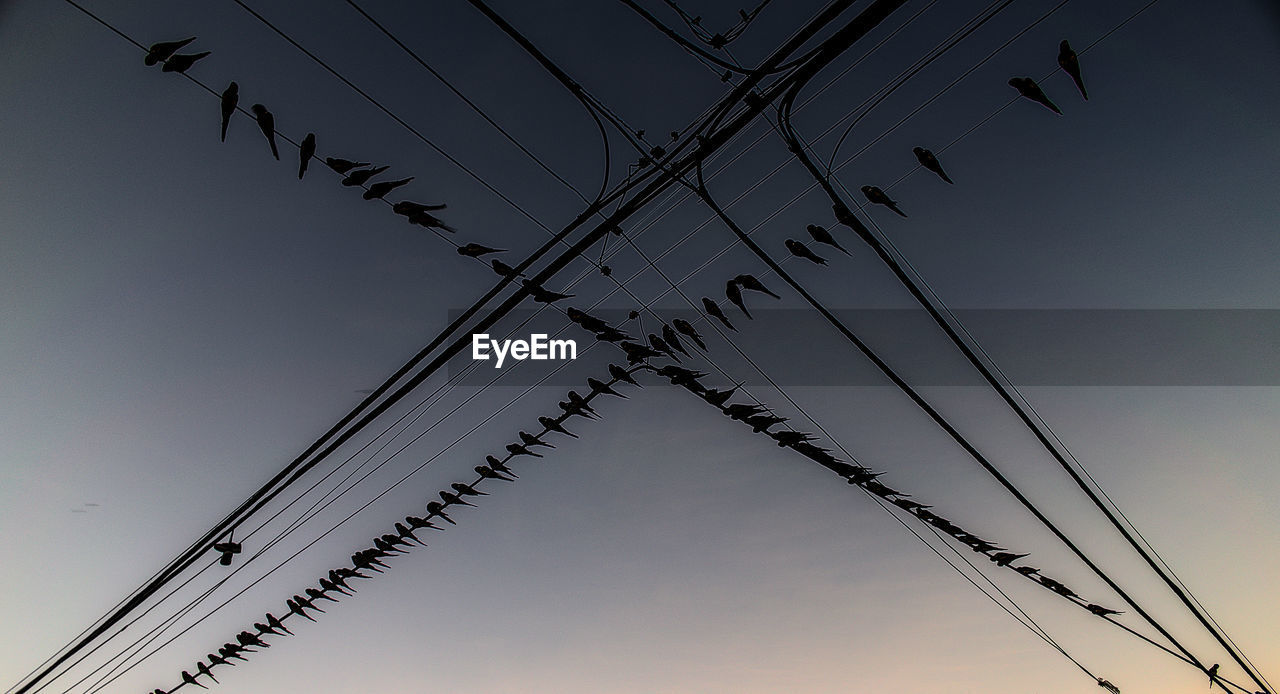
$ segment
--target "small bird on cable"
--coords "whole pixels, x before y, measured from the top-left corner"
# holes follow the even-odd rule
[[[729,280],[726,284],[726,288],[725,292],[728,300],[740,309],[748,319],[753,319],[746,307],[741,291],[741,287],[736,280]]]
[[[485,457],[490,468],[497,472],[508,475],[512,477],[518,477],[506,464],[491,455]]]
[[[162,67],[162,72],[171,72],[184,73],[193,65],[198,61],[210,55],[210,50],[195,54],[180,54],[174,55],[165,61]]]
[[[559,433],[575,438],[579,438],[580,437],[564,428],[561,423],[549,417],[543,416],[538,417],[539,422],[547,431],[551,431]]]
[[[365,169],[359,169],[351,172],[344,177],[341,182],[343,186],[354,187],[361,186],[368,182],[372,177],[381,173],[389,169],[389,166],[382,166]]]
[[[792,255],[805,259],[820,265],[827,265],[827,260],[819,256],[802,243],[794,239],[787,238],[784,242],[785,247],[789,250]]]
[[[670,325],[664,324],[661,329],[662,338],[667,345],[678,351],[687,357],[691,356],[689,352],[685,349],[678,338],[676,332]]]
[[[732,281],[736,282],[741,288],[766,294],[775,299],[780,299],[781,297],[770,290],[758,279],[754,275],[748,274],[739,274],[734,277]]]
[[[920,147],[916,147],[912,150],[920,165],[934,173],[947,183],[953,184],[953,181],[948,177],[934,153],[927,149]]]
[[[1042,105],[1062,116],[1062,112],[1057,105],[1050,100],[1040,87],[1033,79],[1025,77],[1014,77],[1009,80],[1008,84],[1016,89],[1020,95],[1030,100]]]
[[[473,486],[462,483],[455,482],[450,485],[458,494],[465,496],[481,496],[488,495],[488,493],[475,489]]]
[[[625,399],[628,397],[614,390],[607,384],[594,378],[588,377],[587,383],[593,393],[596,393],[614,396]]]
[[[447,491],[441,490],[438,494],[446,506],[453,505],[462,505],[475,507],[476,505],[469,502],[461,498],[461,496]]]
[[[528,447],[539,446],[543,446],[549,448],[555,448],[555,446],[545,442],[538,437],[522,430],[518,434],[523,443]]]
[[[324,160],[327,166],[340,175],[344,175],[354,169],[365,167],[371,164],[367,162],[357,162],[339,158],[328,157]],[[394,210],[398,213],[404,214],[399,210]]]
[[[204,689],[208,689],[208,687],[198,682],[187,670],[182,671],[181,676],[183,683],[193,685]]]
[[[630,371],[616,364],[610,364],[608,368],[610,374],[614,379],[632,384],[632,385],[641,386],[632,376]]]
[[[363,200],[381,199],[387,194],[396,188],[403,186],[415,179],[412,176],[401,179],[392,181],[382,181],[373,183],[362,195]]]
[[[177,51],[196,40],[196,37],[191,37],[183,40],[168,42],[158,42],[151,45],[144,59],[144,64],[148,66],[152,66],[169,58],[174,55]]]
[[[298,179],[302,180],[308,168],[310,161],[314,157],[316,149],[316,137],[314,133],[308,133],[301,142],[299,149],[299,162]]]
[[[431,501],[426,504],[426,509],[428,513],[428,517],[439,517],[449,523],[455,525],[457,524],[445,513],[444,506],[441,502]]]
[[[226,135],[230,119],[235,112],[237,108],[239,97],[239,91],[238,84],[232,80],[222,93],[220,98],[221,116],[221,141],[225,142]]]
[[[651,332],[647,337],[650,347],[659,352],[678,362],[681,361],[676,354],[674,349],[661,338]]]
[[[877,187],[873,186],[862,186],[861,191],[867,200],[873,203],[885,206],[904,218],[907,216],[885,192]]]
[[[505,249],[494,248],[485,246],[477,243],[469,243],[456,249],[458,254],[469,257],[480,257],[487,254],[505,252]]]
[[[727,328],[736,332],[736,328],[731,324],[727,317],[717,304],[707,297],[703,297],[702,302],[706,313],[720,321]]]
[[[1077,55],[1070,45],[1068,41],[1064,39],[1060,43],[1060,49],[1057,58],[1058,65],[1070,76],[1084,99],[1088,101],[1088,94],[1083,82],[1079,60]]]
[[[701,350],[706,351],[707,347],[702,340],[702,336],[696,331],[690,323],[680,318],[672,319],[672,324],[678,332],[689,337]]]
[[[837,242],[827,229],[818,225],[810,224],[806,226],[806,230],[816,242],[831,246],[841,251],[847,255],[851,255],[847,250]]]
[[[276,134],[274,122],[274,117],[266,107],[261,104],[254,104],[251,109],[255,116],[258,125],[261,131],[266,138],[270,146],[274,159],[279,160],[279,155],[276,140]]]

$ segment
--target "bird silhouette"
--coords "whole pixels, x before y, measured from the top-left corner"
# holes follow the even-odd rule
[[[441,490],[438,494],[446,506],[451,505],[462,505],[475,507],[476,505],[465,500],[458,495],[447,491]]]
[[[405,216],[411,224],[422,226],[426,228],[437,228],[450,233],[457,233],[454,229],[430,213],[447,208],[445,204],[429,205],[408,201],[402,201],[393,204],[393,212]]]
[[[1090,603],[1091,604],[1086,605],[1086,609],[1095,615],[1104,617],[1114,615],[1122,614],[1124,612],[1109,609],[1099,605]]]
[[[1060,42],[1059,53],[1057,57],[1058,64],[1072,79],[1084,100],[1088,101],[1088,96],[1087,91],[1083,82],[1079,60],[1077,55],[1070,45],[1068,41],[1064,39]]]
[[[720,321],[727,328],[736,332],[736,328],[731,324],[727,317],[717,304],[707,297],[703,297],[702,302],[706,313]]]
[[[530,450],[524,445],[511,443],[513,444],[507,444],[505,448],[512,456],[525,455],[541,458],[545,456]]]
[[[360,169],[352,171],[345,176],[341,182],[343,186],[353,187],[362,186],[374,176],[379,174],[389,169],[389,166],[383,166],[364,169]]]
[[[1009,566],[1012,561],[1029,556],[1028,554],[1017,554],[1009,552],[999,552],[992,555],[990,558],[997,566]]]
[[[629,364],[638,364],[647,359],[663,356],[661,352],[655,350],[650,347],[627,341],[623,341],[618,344],[627,355]]]
[[[433,501],[429,501],[426,506],[428,517],[439,517],[451,524],[457,525],[455,521],[454,521],[445,513],[444,506],[441,502]]]
[[[396,522],[393,526],[397,532],[397,536],[406,540],[411,540],[421,546],[426,546],[426,543],[416,536],[412,529],[400,522]]]
[[[405,519],[411,529],[421,529],[425,528],[430,529],[443,530],[427,519],[414,516],[406,516]]]
[[[375,182],[362,194],[362,199],[367,200],[381,199],[387,194],[396,188],[403,186],[415,179],[411,176],[399,180]]]
[[[481,496],[490,495],[486,492],[480,491],[476,489],[471,485],[455,482],[450,485],[457,493],[463,496]]]
[[[222,93],[220,98],[221,114],[221,141],[225,142],[226,135],[230,119],[235,112],[237,108],[239,97],[239,91],[238,84],[232,80]]]
[[[610,328],[608,323],[600,319],[590,315],[583,311],[574,307],[569,307],[566,311],[566,316],[573,322],[592,332],[600,332]]]
[[[609,384],[603,382],[597,379],[588,377],[587,383],[593,393],[597,393],[606,395],[610,395],[625,399],[628,397],[612,389]]]
[[[487,456],[486,459],[490,468],[497,472],[508,475],[512,477],[519,477],[503,462],[498,460],[492,456]]]
[[[1042,105],[1062,116],[1062,112],[1057,105],[1050,100],[1040,87],[1033,79],[1025,77],[1014,77],[1009,80],[1008,84],[1016,89],[1020,95],[1030,100]]]
[[[314,157],[316,149],[316,138],[314,133],[308,133],[302,141],[299,147],[299,162],[298,179],[302,180],[308,168],[310,161]]]
[[[1098,677],[1097,682],[1098,686],[1113,694],[1121,694],[1121,690],[1117,686],[1105,679]]]
[[[756,404],[732,404],[723,408],[724,413],[733,419],[743,421],[752,416],[766,412],[767,410],[764,406]]]
[[[197,667],[198,675],[206,676],[213,680],[215,683],[219,683],[215,676],[211,673],[210,667],[206,665],[201,661],[197,663]]]
[[[1211,666],[1207,672],[1209,679],[1209,688],[1212,689],[1214,683],[1218,681],[1217,675],[1221,664],[1216,663]]]
[[[726,288],[725,292],[728,300],[740,309],[748,319],[753,319],[745,305],[740,285],[734,280],[729,280],[726,284]]]
[[[718,407],[723,407],[726,402],[731,398],[737,389],[736,385],[735,387],[725,391],[721,391],[714,389],[707,390],[702,396],[706,401]]]
[[[828,260],[819,256],[802,243],[794,239],[787,238],[784,242],[785,247],[790,251],[792,255],[805,259],[820,265],[826,265]]]
[[[193,685],[204,689],[208,689],[208,687],[198,682],[188,671],[184,670],[181,674],[181,676],[183,683]]]
[[[612,378],[618,381],[622,381],[634,385],[638,386],[640,385],[632,376],[630,371],[616,364],[609,364],[608,370]]]
[[[172,56],[179,50],[197,39],[195,37],[191,37],[183,40],[168,42],[159,42],[155,43],[150,46],[144,59],[144,65],[151,66],[166,60]]]
[[[575,295],[553,292],[545,289],[531,280],[527,279],[522,281],[522,286],[528,291],[533,299],[538,302],[548,304],[553,304],[554,302],[574,297]]]
[[[753,433],[761,433],[766,431],[774,425],[787,421],[787,419],[770,414],[762,414],[749,417],[745,419],[745,423],[752,426]]]
[[[226,665],[235,666],[235,663],[231,663],[223,657],[210,653],[205,656],[207,658],[212,666]]]
[[[476,243],[470,243],[460,246],[456,249],[458,254],[470,257],[480,257],[487,254],[505,252],[505,249],[501,249],[489,247]]]
[[[284,626],[281,620],[270,613],[266,613],[267,623],[272,628],[282,631],[287,634],[292,635],[292,633],[288,628]]]
[[[707,347],[702,340],[702,336],[696,331],[690,323],[680,318],[672,319],[672,324],[678,332],[690,338],[701,350],[706,351]]]
[[[742,289],[764,293],[775,299],[780,299],[781,297],[767,288],[760,280],[753,275],[749,274],[739,274],[734,277],[732,281],[736,282]]]
[[[665,340],[650,332],[647,337],[650,347],[678,362],[681,361],[671,346],[667,344]]]
[[[920,147],[914,147],[912,151],[920,165],[934,173],[947,183],[953,184],[953,181],[948,177],[934,153],[927,149]]]
[[[522,442],[528,447],[539,446],[543,446],[549,448],[555,448],[554,445],[544,442],[538,437],[522,430],[518,434]]]
[[[312,617],[305,613],[301,605],[292,598],[286,600],[286,605],[289,609],[289,612],[305,618],[311,621],[317,621]]]
[[[369,166],[369,162],[357,162],[339,158],[328,157],[324,160],[327,166],[340,175],[344,175],[354,169]],[[401,213],[399,209],[395,209],[396,213]]]
[[[162,72],[171,72],[184,73],[193,65],[198,61],[210,55],[210,51],[193,54],[178,54],[171,57],[165,61],[162,67]]]
[[[274,117],[264,105],[260,104],[255,104],[250,108],[254,114],[259,127],[269,144],[274,158],[279,161],[279,154],[276,142],[276,133],[274,123]]]
[[[489,479],[498,479],[508,481],[515,481],[510,477],[505,476],[486,466],[475,466],[474,470],[482,477]]]
[[[899,215],[905,218],[907,216],[887,194],[882,190],[875,186],[862,186],[861,191],[867,200],[875,204],[884,205]]]
[[[674,329],[669,325],[663,324],[661,331],[662,337],[664,342],[671,347],[687,357],[691,356],[681,343]]]
[[[1015,567],[1015,570],[1025,576],[1031,577],[1039,572],[1038,568],[1027,566],[1022,566],[1018,567]]]
[[[782,431],[770,432],[769,435],[777,442],[780,447],[792,446],[801,443],[814,440],[814,436],[810,434],[791,430],[784,430]]]
[[[335,592],[345,596],[350,596],[348,590],[332,581],[327,578],[321,577],[318,582],[321,586],[321,589],[326,592]],[[395,524],[400,528],[404,528],[403,524],[399,523]]]
[[[521,275],[514,268],[495,258],[491,260],[491,267],[495,273],[505,278],[509,278],[513,279]]]
[[[587,412],[579,406],[569,402],[561,401],[557,404],[561,410],[565,412],[565,416],[579,416],[590,419],[596,419],[597,417]]]
[[[841,251],[847,255],[851,255],[846,249],[837,242],[828,230],[818,225],[810,224],[806,226],[806,230],[816,242],[831,246]]]
[[[575,438],[579,438],[578,435],[574,434],[563,427],[562,424],[555,419],[544,416],[539,416],[538,421],[543,426],[546,431],[552,431],[566,435]]]

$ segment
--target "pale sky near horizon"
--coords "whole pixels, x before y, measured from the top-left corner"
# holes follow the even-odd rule
[[[300,183],[292,147],[275,163],[254,123],[239,114],[220,144],[217,100],[184,79],[145,67],[135,49],[64,2],[0,2],[0,178],[0,557],[0,682],[11,686],[255,490],[490,286],[496,277],[314,167]],[[520,479],[452,516],[459,522],[327,612],[249,663],[217,670],[223,691],[665,693],[886,691],[1002,694],[1100,692],[1077,668],[980,594],[860,492],[680,391],[652,383],[599,405],[602,421],[573,420],[544,460],[519,463]],[[967,309],[1280,309],[1279,85],[1266,76],[1280,60],[1280,13],[1265,2],[1162,0],[1082,57],[1090,99],[1084,102],[1061,72],[1041,83],[1065,116],[1020,100],[941,155],[954,187],[918,170],[890,191],[911,217],[868,212],[952,307]],[[1280,387],[1211,382],[1193,386],[1031,384],[1022,391],[1265,675],[1280,676],[1280,503]],[[320,154],[391,164],[388,175],[417,177],[402,197],[450,205],[441,215],[467,241],[503,248],[512,265],[544,241],[546,235],[229,2],[83,0],[85,5],[142,42],[199,36],[191,48],[214,51],[190,73],[215,87],[237,80],[243,106],[266,103],[284,134],[317,133]],[[1122,609],[1121,601],[892,387],[781,383],[800,413],[719,337],[707,332],[711,358],[804,431],[810,415],[862,462],[954,522],[1017,552],[1093,601]],[[342,2],[249,2],[554,229],[580,212],[580,200],[518,152]],[[593,125],[561,88],[466,2],[361,2],[584,193],[599,187],[600,147]],[[617,3],[493,1],[493,6],[627,121],[660,140],[725,93],[720,80]],[[433,496],[557,407],[565,386],[535,388],[438,460],[104,690],[134,692],[174,686],[179,672],[272,610]],[[1199,655],[1242,685],[1247,679],[1145,569],[990,391],[925,383],[921,391]],[[1008,101],[1010,76],[1051,74],[1060,38],[1083,48],[1146,3],[1074,0],[842,170],[845,186],[888,185],[913,168],[912,145],[940,149]],[[1169,656],[985,562],[980,566],[1078,661],[1130,694],[1202,693],[1206,678]],[[797,115],[796,127],[826,153],[834,141],[816,136],[987,4],[908,2],[815,83],[815,89],[918,11],[921,16]],[[236,590],[329,528],[523,391],[521,365],[229,583]],[[1057,3],[1019,0],[873,111],[841,151],[846,158]],[[788,262],[794,276],[834,309],[911,308],[911,298],[851,233],[826,267]],[[787,373],[800,360],[813,375],[865,360],[818,323],[793,331],[739,319],[735,341],[768,372]],[[1123,348],[1155,342],[1165,370],[1207,373],[1206,354],[1248,355],[1265,368],[1274,324],[1229,344],[1129,334]],[[732,50],[743,63],[756,63],[825,3],[772,2]],[[803,169],[792,163],[730,210],[749,229],[808,185]],[[755,235],[777,259],[808,222],[833,227],[828,203],[809,193]],[[726,203],[787,157],[771,134],[710,184]],[[636,220],[637,245],[653,258],[709,216],[689,200],[650,227]],[[739,246],[683,284],[692,298],[721,295],[725,278],[765,268]],[[660,264],[675,279],[731,242],[714,221]],[[1031,345],[1017,331],[974,329],[994,356],[1016,362]],[[713,29],[734,23],[739,3],[693,0],[683,4]],[[557,384],[602,377],[606,344],[563,369]],[[783,300],[749,296],[752,307],[796,309],[780,320],[814,320],[799,297],[771,277]],[[432,407],[410,436],[478,392],[468,384]],[[589,273],[570,305],[589,306],[613,284]],[[647,301],[668,287],[651,272],[628,285]],[[646,266],[633,250],[610,262],[622,279]],[[44,690],[86,692],[85,668]],[[559,289],[589,266],[579,260],[549,287]],[[633,302],[619,293],[604,306],[625,313]],[[631,156],[615,141],[614,174]],[[668,295],[658,312],[689,310]],[[642,3],[678,26],[662,2]],[[1097,360],[1123,363],[1120,344]],[[757,123],[731,154],[766,130]],[[1148,633],[1130,612],[1119,619]]]

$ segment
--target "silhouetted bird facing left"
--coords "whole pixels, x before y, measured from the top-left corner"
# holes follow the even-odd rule
[[[810,224],[806,226],[806,230],[816,242],[831,246],[843,252],[847,255],[851,255],[848,251],[837,242],[827,229],[818,225]]]
[[[741,291],[741,287],[736,280],[729,280],[726,284],[726,296],[728,300],[740,309],[748,319],[753,319],[746,307]]]
[[[1014,77],[1009,80],[1008,84],[1016,89],[1020,95],[1030,100],[1040,104],[1062,116],[1062,112],[1057,105],[1050,100],[1040,87],[1033,79],[1025,77]]]
[[[730,323],[727,317],[715,302],[706,297],[702,297],[702,302],[707,314],[717,319],[727,328],[736,332],[736,328]]]
[[[1105,679],[1098,677],[1097,682],[1098,686],[1106,690],[1112,694],[1121,694],[1121,690],[1117,686]]]
[[[144,64],[148,66],[152,66],[169,58],[182,48],[194,41],[197,37],[191,37],[183,40],[168,42],[158,42],[151,45],[144,59]]]
[[[544,416],[539,416],[538,420],[545,430],[555,432],[569,436],[573,438],[579,438],[577,435],[564,428],[561,423],[552,418]]]
[[[650,347],[659,352],[679,362],[680,360],[673,349],[660,337],[650,332],[647,337]]]
[[[1216,663],[1211,666],[1207,672],[1209,679],[1209,688],[1212,689],[1214,683],[1218,681],[1217,677],[1220,666],[1221,665]]]
[[[606,395],[610,395],[625,399],[628,397],[614,390],[607,384],[594,378],[588,377],[587,383],[593,393],[597,393]]]
[[[197,667],[198,675],[206,676],[213,680],[215,683],[219,683],[215,676],[211,672],[210,668],[201,661],[197,663]]]
[[[254,114],[259,127],[261,131],[268,141],[274,158],[279,160],[279,155],[276,140],[276,135],[273,116],[263,104],[255,104],[250,108]]]
[[[819,256],[802,243],[794,239],[785,239],[784,245],[792,255],[805,259],[820,265],[827,265],[826,259]]]
[[[616,364],[609,364],[608,370],[612,378],[638,386],[640,385],[632,376],[630,371]]]
[[[365,169],[360,169],[351,172],[341,181],[342,185],[351,187],[362,186],[374,176],[379,174],[387,170],[390,166],[382,166]]]
[[[1068,41],[1064,39],[1060,43],[1060,49],[1057,59],[1058,65],[1071,77],[1078,89],[1084,99],[1088,100],[1087,90],[1084,85],[1079,61],[1076,53],[1072,50]]]
[[[383,181],[374,183],[363,193],[362,198],[366,200],[382,199],[387,194],[396,188],[403,186],[414,180],[414,177],[406,177],[406,178],[393,181]]]
[[[327,157],[325,160],[326,165],[338,174],[343,175],[354,169],[369,166],[369,162],[359,162],[342,159],[341,158]],[[396,213],[404,214],[397,209]]]
[[[491,260],[491,267],[495,273],[505,278],[509,278],[513,279],[521,275],[514,268],[495,258]]]
[[[907,216],[887,194],[882,190],[875,186],[862,186],[861,191],[869,202],[885,206],[904,218]]]
[[[180,54],[174,55],[165,61],[162,67],[162,72],[172,72],[183,73],[198,61],[210,55],[210,51],[193,54]]]
[[[575,297],[575,295],[566,294],[549,291],[530,280],[527,279],[522,281],[522,286],[529,291],[531,298],[538,302],[542,303],[551,304],[557,301]]]
[[[748,274],[739,274],[732,279],[743,289],[754,291],[766,294],[775,299],[780,299],[781,297],[770,290],[758,279],[754,275]]]
[[[206,686],[198,682],[188,671],[185,670],[181,672],[181,676],[183,683],[193,685],[204,689],[208,689]]]
[[[542,440],[537,436],[521,430],[518,435],[524,445],[529,447],[540,446],[554,449],[555,446]]]
[[[487,456],[486,459],[490,468],[499,473],[508,475],[512,477],[519,477],[503,462],[498,460],[492,456]]]
[[[689,352],[682,345],[675,331],[670,325],[664,324],[661,330],[661,336],[666,344],[683,354],[687,357],[691,356]]]
[[[1012,561],[1029,556],[1028,554],[1017,554],[1009,552],[997,552],[989,558],[998,566],[1009,566]]]
[[[706,344],[702,341],[702,337],[693,327],[690,323],[682,319],[677,318],[672,320],[672,324],[678,332],[687,336],[703,351],[707,350]]]
[[[511,477],[507,477],[487,466],[475,466],[474,470],[482,477],[488,479],[498,479],[506,481],[514,481]]]
[[[220,97],[221,117],[221,141],[225,141],[227,131],[230,119],[237,109],[239,95],[237,82],[231,81]]]
[[[505,249],[501,249],[489,247],[476,243],[469,243],[456,249],[458,254],[470,257],[479,257],[487,254],[494,253],[505,252]]]
[[[1114,610],[1095,604],[1089,603],[1091,604],[1086,605],[1086,609],[1095,615],[1103,617],[1121,614],[1123,612]]]
[[[912,151],[920,165],[939,176],[942,180],[953,185],[953,181],[948,177],[934,153],[927,149],[920,147],[914,147]]]
[[[481,496],[488,495],[488,493],[475,489],[473,486],[462,483],[455,482],[450,485],[457,493],[463,496]]]
[[[314,133],[308,133],[301,142],[299,148],[299,162],[298,179],[302,180],[309,166],[310,161],[314,157],[316,149],[316,138]]]
[[[438,517],[451,524],[457,525],[444,511],[444,506],[441,502],[431,501],[426,504],[426,509],[428,513],[428,517]]]
[[[445,505],[462,505],[475,507],[476,505],[469,502],[463,499],[459,495],[446,491],[442,490],[438,493]]]

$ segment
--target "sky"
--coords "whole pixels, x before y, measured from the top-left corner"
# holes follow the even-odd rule
[[[496,282],[495,275],[315,167],[299,182],[292,147],[276,163],[253,122],[238,114],[219,143],[217,99],[185,79],[143,66],[138,50],[64,2],[0,2],[0,207],[0,553],[0,680],[14,684],[251,494]],[[1280,674],[1280,537],[1277,337],[1280,85],[1265,77],[1280,58],[1280,14],[1267,2],[1161,0],[1081,56],[1090,99],[1084,102],[1054,63],[1060,39],[1087,47],[1147,2],[1068,2],[895,129],[896,123],[1058,3],[1018,0],[860,120],[839,152],[841,184],[884,186],[910,216],[865,211],[1016,380],[1029,400],[1264,674]],[[575,419],[544,459],[518,465],[519,479],[453,515],[458,522],[312,622],[244,665],[217,670],[223,689],[238,691],[663,692],[1094,692],[1094,682],[989,600],[862,493],[681,391],[650,380],[598,405],[601,421]],[[613,275],[662,316],[697,316],[646,263],[697,230],[658,266],[692,298],[721,296],[726,278],[755,272],[783,298],[748,297],[758,321],[735,320],[734,345],[706,328],[710,360],[692,366],[737,380],[803,431],[821,426],[857,459],[955,523],[1017,551],[1094,602],[1119,607],[1121,601],[743,247],[731,245],[730,231],[677,191],[627,225],[634,248],[609,241]],[[709,165],[711,190],[774,257],[811,222],[831,227],[852,256],[829,249],[827,268],[791,261],[785,267],[826,305],[841,310],[960,429],[1196,653],[1242,684],[1241,672],[1145,568],[991,391],[946,377],[965,368],[874,254],[831,220],[830,206],[761,120]],[[178,622],[184,628],[336,524],[336,529],[104,689],[134,692],[174,686],[178,673],[366,545],[523,431],[617,356],[573,327],[582,357],[526,393],[541,365],[480,366],[373,462],[440,422]],[[213,52],[188,73],[217,89],[237,80],[243,106],[264,103],[290,138],[316,132],[320,154],[388,164],[408,199],[442,203],[459,240],[501,248],[512,265],[544,242],[548,234],[230,2],[83,0],[85,6],[142,43],[199,36],[191,48]],[[342,1],[245,0],[551,230],[580,213],[583,201],[523,155]],[[465,2],[368,2],[362,4],[509,132],[588,197],[601,185],[602,143],[582,108],[514,43]],[[616,2],[494,0],[493,7],[626,122],[658,143],[727,93],[719,78]],[[815,79],[793,124],[825,159],[841,130],[818,137],[987,4],[912,0]],[[981,568],[1079,662],[1129,694],[1203,692],[1203,674],[987,562]],[[772,2],[729,51],[754,65],[820,9],[821,1]],[[548,285],[588,307],[618,286],[579,259]],[[1063,117],[1021,99],[965,135],[1013,97],[1009,76],[1039,77]],[[734,24],[739,3],[695,0],[682,4],[711,28]],[[164,605],[84,663],[95,667],[186,601]],[[936,150],[956,186],[914,169],[913,145]],[[615,185],[635,158],[615,135],[610,170]],[[84,666],[44,691],[91,691]],[[174,597],[187,599],[229,571],[215,566]],[[389,413],[397,417],[446,382],[443,373]],[[244,545],[249,553],[300,511],[295,506]],[[599,312],[623,317],[636,300],[614,292]],[[448,451],[339,526],[339,522],[448,446]],[[683,31],[676,14],[657,1],[642,4]],[[491,333],[529,332],[509,317]],[[567,321],[543,315],[551,333]]]

